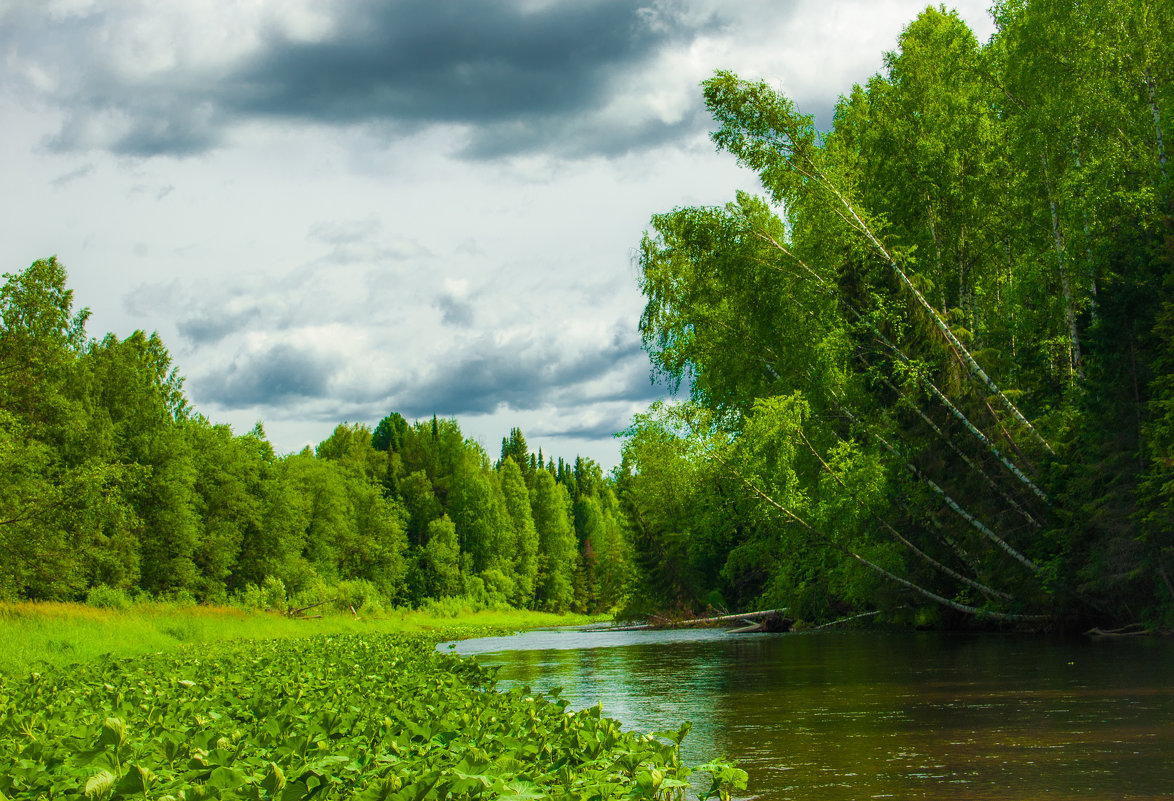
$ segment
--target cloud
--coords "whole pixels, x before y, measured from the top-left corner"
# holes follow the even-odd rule
[[[310,348],[287,343],[278,343],[243,353],[238,353],[226,369],[206,372],[191,380],[189,384],[194,398],[198,401],[228,408],[274,405],[300,400],[319,399],[327,396],[331,380],[338,370],[338,363],[326,354],[319,353]]]
[[[585,155],[627,152],[661,144],[695,125],[695,114],[666,121],[654,104],[627,103],[624,114],[614,113],[616,96],[664,49],[699,36],[708,20],[641,8],[625,0],[561,3],[406,0],[387,4],[351,0],[317,7],[313,15],[271,11],[269,19],[238,8],[215,26],[192,10],[124,2],[66,17],[24,8],[0,42],[9,63],[27,64],[20,77],[24,88],[63,110],[64,118],[49,146],[61,151],[100,149],[132,156],[189,156],[219,147],[238,125],[257,120],[296,121],[332,126],[370,125],[397,137],[433,126],[458,126],[467,137],[460,154],[473,160],[533,152]],[[236,32],[222,43],[224,57],[184,28]]]
[[[442,323],[461,328],[469,328],[473,325],[475,316],[475,309],[469,295],[468,282],[464,280],[445,279],[444,290],[437,295],[434,305],[442,312]]]
[[[75,181],[88,176],[94,172],[94,165],[91,163],[87,163],[73,170],[63,174],[49,181],[53,187],[60,189]]]
[[[573,439],[610,439],[617,433],[627,428],[631,421],[630,407],[626,406],[611,413],[596,413],[579,420],[562,425],[540,425],[525,433],[534,437],[543,437]]]
[[[256,321],[259,311],[256,307],[233,311],[220,307],[204,308],[193,316],[177,321],[178,332],[195,345],[210,345],[247,328]]]
[[[435,304],[442,314],[442,322],[448,325],[461,328],[468,328],[473,325],[475,314],[473,305],[466,301],[443,292],[437,297]]]
[[[433,355],[440,366],[392,393],[391,402],[401,413],[410,416],[485,414],[501,409],[532,410],[551,404],[570,406],[592,403],[600,399],[631,398],[631,373],[642,368],[647,375],[647,361],[637,340],[618,332],[608,343],[584,342],[584,350],[572,350],[569,343],[544,340],[539,331],[502,341],[488,335],[445,354]]]
[[[322,259],[337,264],[349,264],[362,263],[371,264],[404,261],[432,256],[431,252],[416,240],[404,237],[389,237],[384,235],[382,222],[373,218],[358,220],[318,222],[309,229],[308,238],[315,243],[326,245],[330,250]]]

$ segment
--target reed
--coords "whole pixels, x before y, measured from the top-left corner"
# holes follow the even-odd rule
[[[457,603],[432,606],[421,610],[393,609],[378,616],[360,617],[350,613],[329,613],[315,619],[293,619],[277,613],[243,610],[237,607],[189,605],[144,600],[122,609],[102,608],[83,604],[51,602],[0,602],[0,635],[5,645],[0,651],[0,674],[16,675],[49,667],[60,668],[87,662],[108,654],[123,657],[171,651],[182,645],[250,639],[256,640],[332,634],[421,632],[457,626],[478,629],[526,629],[593,622],[601,618],[519,610],[472,610]]]

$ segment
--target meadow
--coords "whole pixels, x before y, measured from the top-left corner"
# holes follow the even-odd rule
[[[230,606],[209,606],[158,601],[140,601],[119,609],[84,604],[49,602],[0,603],[0,628],[5,644],[0,653],[0,674],[13,674],[89,661],[108,655],[123,657],[170,651],[185,645],[195,645],[242,639],[298,638],[324,634],[420,633],[458,626],[465,631],[505,629],[511,631],[561,625],[574,625],[601,620],[601,616],[558,614],[526,610],[470,608],[448,598],[448,602],[433,602],[419,609],[394,609],[371,617],[333,611],[318,617],[291,618],[285,615]]]

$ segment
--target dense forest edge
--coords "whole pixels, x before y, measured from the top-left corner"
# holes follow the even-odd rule
[[[410,422],[392,411],[375,427],[343,423],[315,449],[279,457],[260,426],[241,436],[192,412],[164,344],[154,334],[90,339],[56,258],[9,276],[0,296],[0,546],[0,599],[83,599],[95,591],[277,605],[328,597],[357,605],[415,605],[446,598],[531,609],[694,615],[709,610],[783,608],[807,623],[874,613],[874,620],[939,627],[1008,626],[1038,629],[1174,625],[1174,199],[1168,155],[1174,100],[1174,10],[1168,2],[1001,2],[992,9],[997,32],[984,46],[954,13],[930,7],[905,28],[883,71],[841,98],[827,132],[775,87],[719,71],[702,86],[716,145],[758,175],[764,194],[740,193],[726,206],[679,208],[655,216],[637,254],[645,306],[639,328],[658,375],[688,392],[688,401],[656,403],[625,431],[621,465],[607,474],[589,460],[544,461],[514,428],[493,457],[448,418]]]
[[[777,88],[720,71],[702,85],[717,147],[759,176],[764,195],[740,194],[725,207],[681,208],[656,216],[640,250],[643,338],[661,375],[689,389],[690,402],[657,406],[634,425],[626,451],[633,461],[635,554],[672,554],[648,566],[665,596],[687,600],[712,587],[734,604],[756,596],[764,608],[787,606],[802,619],[877,610],[919,624],[1069,628],[1133,624],[1168,628],[1174,608],[1174,273],[1174,212],[1168,151],[1174,102],[1174,8],[1168,3],[1002,2],[992,9],[997,31],[984,47],[955,13],[930,7],[906,27],[882,72],[839,99],[831,131],[821,131]]]
[[[74,313],[64,266],[50,257],[7,279],[0,296],[4,328],[0,335],[0,447],[4,484],[0,505],[0,535],[8,558],[0,568],[0,599],[83,600],[112,604],[135,595],[284,610],[329,601],[372,614],[386,605],[417,607],[428,601],[459,598],[474,609],[509,607],[559,612],[610,609],[621,600],[626,560],[615,493],[598,466],[586,459],[542,463],[517,428],[503,442],[500,460],[491,460],[479,443],[463,436],[455,419],[409,422],[392,412],[375,427],[342,424],[314,449],[278,457],[260,425],[240,436],[192,411],[167,351],[157,335],[85,337],[86,310]]]

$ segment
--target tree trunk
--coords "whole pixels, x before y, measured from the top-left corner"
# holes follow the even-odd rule
[[[1069,333],[1070,350],[1069,355],[1069,374],[1074,374],[1078,381],[1083,382],[1083,369],[1079,336],[1077,328],[1071,289],[1065,262],[1065,249],[1060,228],[1056,201],[1050,180],[1046,155],[1041,154],[1044,178],[1051,214],[1054,243],[1064,304],[1065,316]]]

